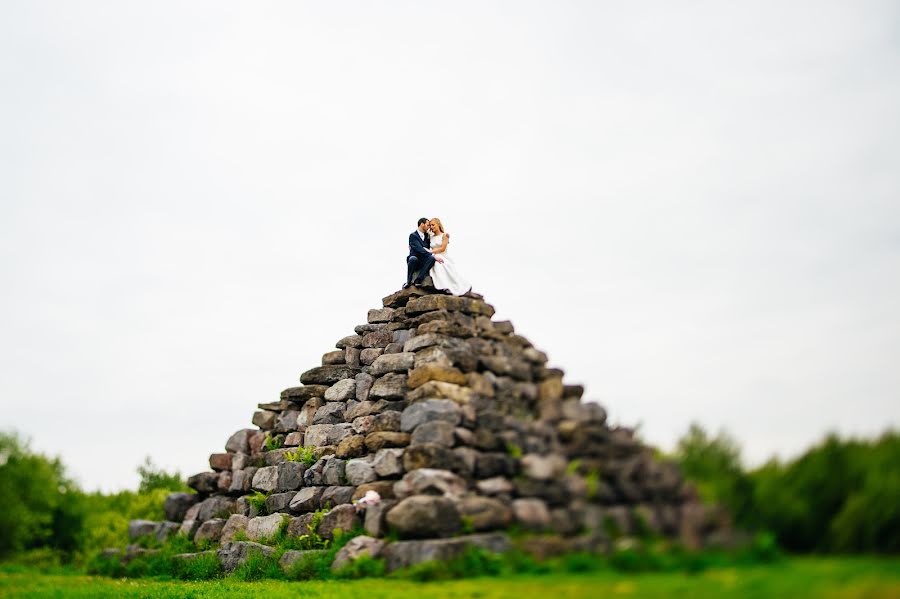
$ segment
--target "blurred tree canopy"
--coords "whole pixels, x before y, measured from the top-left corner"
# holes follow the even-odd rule
[[[64,474],[64,467],[58,458],[51,458],[32,452],[27,443],[14,432],[0,432],[0,532],[0,556],[5,556],[18,551],[47,546],[66,551],[74,550],[77,546],[77,539],[83,523],[83,514],[76,486]]]
[[[148,457],[137,470],[141,478],[138,491],[121,491],[116,493],[84,492],[66,476],[62,461],[32,451],[27,442],[13,432],[0,432],[0,551],[0,558],[35,549],[50,550],[61,560],[67,560],[112,546],[124,546],[127,542],[127,522],[132,519],[164,519],[163,502],[170,491],[189,491],[178,473],[169,473],[157,468]]]
[[[737,525],[747,529],[771,531],[785,549],[798,552],[900,552],[900,434],[890,431],[873,440],[842,439],[832,434],[797,458],[784,462],[773,459],[760,467],[747,470],[742,466],[739,445],[725,431],[712,438],[698,424],[693,424],[679,442],[674,456],[687,478],[694,481],[703,499],[720,503],[729,508]]]

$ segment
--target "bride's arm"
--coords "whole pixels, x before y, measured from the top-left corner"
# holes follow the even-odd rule
[[[445,234],[442,240],[442,245],[438,248],[434,248],[432,251],[433,254],[438,254],[443,253],[446,249],[448,245],[449,241],[449,237]]]

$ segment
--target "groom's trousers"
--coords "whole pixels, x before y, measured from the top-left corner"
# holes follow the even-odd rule
[[[429,255],[421,257],[416,255],[412,255],[408,256],[407,261],[408,268],[407,283],[412,285],[414,276],[418,271],[418,275],[415,279],[415,283],[421,283],[428,274],[435,261],[434,255]]]

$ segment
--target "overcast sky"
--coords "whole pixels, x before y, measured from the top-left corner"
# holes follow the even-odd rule
[[[9,0],[0,5],[0,428],[20,430],[38,450],[60,455],[85,488],[118,489],[137,485],[136,467],[147,454],[164,468],[198,473],[233,431],[248,426],[257,402],[272,401],[405,280],[406,238],[420,216],[440,216],[450,234],[458,267],[515,327],[608,409],[612,422],[640,426],[642,437],[668,451],[692,420],[736,435],[750,464],[801,451],[830,431],[870,436],[900,424],[900,6],[895,2],[347,2],[50,2]]]

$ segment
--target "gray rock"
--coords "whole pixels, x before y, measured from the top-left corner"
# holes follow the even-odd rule
[[[388,373],[377,379],[369,393],[369,397],[375,399],[401,399],[405,397],[407,389],[407,376],[397,373]]]
[[[301,489],[296,493],[289,503],[290,510],[296,513],[302,513],[311,512],[317,510],[321,505],[320,501],[325,488],[320,486],[309,486]]]
[[[239,514],[232,514],[225,523],[221,532],[220,541],[223,544],[232,541],[238,533],[246,530],[249,519],[247,516]]]
[[[391,431],[395,432],[400,430],[402,416],[400,411],[395,410],[387,410],[375,416],[371,429],[371,432],[376,432]]]
[[[277,513],[266,516],[260,516],[252,518],[247,523],[246,532],[248,539],[255,541],[269,539],[275,536],[281,526],[283,521],[289,517],[284,514]]]
[[[282,447],[277,449],[268,450],[263,453],[263,459],[266,466],[276,466],[286,461],[285,454],[291,450]]]
[[[357,536],[352,539],[343,547],[337,553],[331,567],[334,572],[348,565],[363,555],[367,555],[372,558],[377,558],[380,554],[386,542],[382,540],[367,536]]]
[[[288,433],[297,431],[298,427],[298,418],[300,414],[300,410],[287,410],[280,414],[274,424],[274,432],[279,433]]]
[[[197,504],[198,510],[195,519],[201,522],[208,520],[215,517],[226,518],[233,512],[235,505],[234,500],[223,496],[212,496]]]
[[[441,343],[445,338],[444,336],[433,333],[425,333],[425,334],[414,336],[405,341],[403,349],[404,352],[415,352]]]
[[[375,402],[365,400],[367,401],[360,401],[348,406],[344,414],[345,420],[351,422],[358,418],[368,416],[374,414]]]
[[[321,501],[321,505],[325,507],[333,507],[338,505],[351,503],[356,488],[352,486],[328,486],[322,494]]]
[[[392,340],[392,331],[380,330],[368,333],[363,336],[362,343],[365,348],[382,348],[388,345]]]
[[[232,480],[228,492],[237,494],[247,492],[251,490],[253,478],[258,468],[254,467],[249,467],[241,470],[237,470],[232,473]]]
[[[321,363],[323,365],[327,365],[344,364],[344,350],[336,350],[323,354]]]
[[[240,470],[248,467],[253,465],[253,459],[247,454],[237,453],[233,454],[232,461],[232,470]]]
[[[392,372],[405,372],[414,367],[416,355],[412,353],[394,353],[392,354],[384,354],[377,358],[372,364],[372,374],[377,376]]]
[[[336,457],[334,457],[325,463],[322,479],[325,485],[343,485],[346,481],[346,475],[345,473],[346,461]]]
[[[181,525],[179,529],[178,534],[186,537],[192,541],[196,532],[202,523],[198,520],[185,518]]]
[[[372,431],[375,424],[376,415],[371,414],[358,417],[352,420],[353,428],[356,433],[364,435],[374,431]]]
[[[335,424],[315,424],[308,426],[305,433],[304,446],[309,447],[321,447],[329,445],[337,445],[340,441],[354,433],[351,423],[344,423]]]
[[[228,493],[228,491],[231,487],[231,479],[233,478],[230,472],[226,470],[225,472],[219,472],[219,478],[217,487],[218,493]]]
[[[346,404],[339,402],[327,402],[316,411],[313,421],[313,425],[330,424],[344,423],[344,413],[346,408]]]
[[[283,492],[297,489],[302,485],[305,466],[299,462],[284,462],[275,466],[270,466],[258,469],[253,477],[252,488],[258,490],[266,492]]]
[[[403,459],[404,469],[408,472],[420,468],[431,468],[466,473],[468,469],[462,459],[450,449],[444,446],[431,443],[425,443],[405,448]],[[403,434],[401,433],[381,433],[385,434]]]
[[[283,444],[284,447],[294,447],[301,446],[303,443],[305,432],[305,425],[303,428],[303,432],[299,431],[289,432],[285,437]],[[299,411],[297,414],[299,415]]]
[[[166,498],[164,505],[164,511],[166,520],[180,522],[184,519],[185,514],[190,507],[199,501],[198,495],[191,493],[170,493]]]
[[[292,518],[288,526],[286,534],[290,537],[300,537],[306,535],[311,535],[313,531],[311,529],[312,521],[316,518],[316,514],[312,512],[308,512],[294,518]]]
[[[525,528],[536,531],[543,531],[548,529],[551,522],[551,518],[550,513],[544,501],[538,499],[528,498],[517,499],[512,502],[512,507],[515,518]]]
[[[223,568],[226,572],[231,572],[239,566],[247,561],[254,552],[267,556],[273,555],[274,548],[252,542],[244,541],[233,541],[223,545],[216,553]]]
[[[358,401],[365,402],[368,398],[370,390],[375,381],[374,377],[367,373],[360,373],[355,377],[356,387],[355,396]],[[363,413],[358,415],[364,415]]]
[[[352,335],[343,338],[335,344],[337,348],[342,349],[349,347],[362,347],[362,337],[359,335]]]
[[[349,366],[355,368],[361,368],[361,349],[353,347],[348,347],[344,349],[344,362]]]
[[[346,459],[357,457],[365,453],[365,436],[360,434],[351,436],[344,439],[339,443],[335,452],[337,457]],[[354,431],[358,431],[354,424]]]
[[[281,393],[281,399],[294,402],[294,403],[301,404],[315,397],[321,398],[328,387],[327,385],[307,385],[299,387],[294,387],[286,389]]]
[[[396,343],[403,344],[414,335],[414,331],[410,329],[401,329],[393,331],[392,343]]]
[[[512,510],[508,504],[493,498],[474,496],[463,497],[456,505],[462,517],[469,522],[474,531],[485,531],[506,528],[511,523],[513,515]]]
[[[229,453],[215,453],[210,455],[209,460],[210,468],[215,471],[229,470],[232,469],[232,459],[235,454]]]
[[[374,467],[372,457],[352,459],[346,463],[345,471],[346,479],[348,483],[355,486],[376,480],[378,478]]]
[[[422,423],[434,421],[444,421],[456,426],[461,420],[460,409],[453,401],[445,399],[428,399],[413,404],[403,411],[401,421],[401,431],[406,432],[411,432]]]
[[[288,571],[296,564],[310,559],[314,559],[326,553],[326,550],[289,550],[284,552],[278,563],[284,571]]]
[[[159,522],[146,520],[130,520],[128,526],[128,536],[129,540],[135,540],[142,537],[149,536],[155,536],[160,524]]]
[[[360,361],[362,365],[369,366],[374,363],[374,361],[384,353],[384,348],[366,348],[361,351],[360,357]]]
[[[272,514],[280,512],[284,512],[288,510],[290,502],[296,493],[292,491],[290,492],[272,494],[267,497],[265,503],[267,513]]]
[[[517,475],[516,466],[516,460],[508,454],[496,452],[479,453],[476,463],[476,478],[483,479],[499,476],[505,476],[509,477]]]
[[[562,478],[565,473],[567,465],[567,461],[563,456],[556,454],[547,455],[543,456],[534,454],[529,454],[522,457],[520,461],[524,475],[534,479],[545,481]]]
[[[508,479],[499,476],[477,481],[476,486],[479,492],[485,495],[495,495],[508,494],[512,492],[514,488],[512,484]]]
[[[381,556],[385,561],[387,571],[393,571],[399,568],[406,568],[425,561],[447,561],[462,555],[470,545],[496,553],[503,553],[510,550],[512,545],[508,537],[502,533],[492,533],[463,536],[449,539],[434,539],[419,541],[402,541],[391,543],[383,548]]]
[[[467,484],[465,480],[450,471],[426,468],[421,468],[407,473],[394,486],[394,493],[396,497],[401,499],[414,495],[436,495],[452,497],[460,497],[467,492]]]
[[[202,523],[195,533],[193,541],[197,542],[206,541],[218,542],[221,536],[226,521],[223,519],[215,518]]]
[[[359,373],[359,369],[351,367],[347,365],[330,365],[313,368],[303,373],[299,380],[304,384],[332,385],[342,379],[353,378]]]
[[[384,348],[384,354],[398,354],[402,352],[403,348],[403,343],[398,343],[393,342],[389,344]]]
[[[366,446],[370,451],[378,451],[383,448],[388,447],[403,447],[408,445],[410,436],[408,433],[395,432],[391,431],[370,432],[365,438]]]
[[[424,495],[415,495],[403,499],[387,513],[387,524],[403,537],[421,538],[450,536],[458,532],[461,527],[460,515],[452,499],[444,497]]]
[[[381,309],[370,309],[368,312],[368,316],[367,321],[370,323],[385,323],[390,322],[395,313],[395,310],[391,308],[383,308]]]
[[[274,426],[277,415],[275,412],[265,411],[256,411],[252,418],[252,423],[263,430],[271,430]]]
[[[456,447],[452,449],[453,455],[457,458],[456,462],[456,472],[465,478],[470,479],[474,477],[475,468],[477,463],[477,458],[481,453],[470,447]]]
[[[325,403],[323,398],[316,397],[309,400],[303,405],[297,418],[297,424],[298,430],[303,430],[313,423],[316,412]]]
[[[225,446],[226,451],[233,453],[241,453],[250,454],[249,441],[249,436],[257,432],[253,429],[241,429],[230,436]]]
[[[330,387],[325,393],[325,400],[329,402],[339,402],[354,398],[356,391],[356,382],[355,378],[347,378],[339,381]]]
[[[218,483],[219,473],[215,472],[201,472],[189,477],[187,481],[187,485],[199,493],[206,494],[212,493],[216,491],[218,487]]]
[[[455,426],[449,422],[441,421],[432,421],[420,424],[412,433],[410,441],[410,445],[416,445],[424,443],[434,443],[448,447],[453,447],[455,440]]]
[[[366,507],[364,513],[364,528],[368,534],[374,537],[384,537],[387,533],[386,513],[398,502],[396,500],[383,498],[379,503],[372,505]]]
[[[335,459],[334,455],[325,455],[319,459],[309,468],[304,472],[304,485],[308,487],[325,485],[324,474],[324,470],[330,460]]]
[[[404,470],[403,463],[403,448],[385,448],[377,451],[372,462],[375,471],[378,477],[389,478],[403,474]]]
[[[334,539],[335,532],[338,528],[343,532],[348,532],[355,526],[360,525],[360,517],[353,505],[347,504],[343,504],[335,507],[325,514],[322,518],[317,531],[320,536],[325,539]]]

